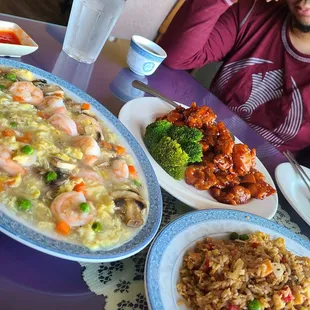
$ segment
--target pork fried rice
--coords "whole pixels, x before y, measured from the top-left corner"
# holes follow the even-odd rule
[[[208,310],[226,309],[230,310],[247,309],[251,310],[276,309],[296,309],[303,310],[310,309],[310,259],[306,257],[298,257],[286,249],[284,238],[279,238],[271,240],[269,235],[261,232],[257,232],[250,235],[239,236],[235,232],[231,236],[233,240],[213,240],[209,238],[198,242],[194,250],[189,252],[184,256],[180,274],[180,278],[177,288],[180,295],[184,297],[186,305],[191,309]]]

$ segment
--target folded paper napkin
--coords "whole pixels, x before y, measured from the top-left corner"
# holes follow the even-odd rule
[[[91,291],[98,295],[105,295],[106,301],[105,310],[119,310],[148,309],[145,295],[144,284],[144,270],[146,257],[148,249],[147,248],[136,255],[118,262],[93,264],[89,263],[79,263],[82,267],[83,278]],[[160,230],[175,218],[185,213],[194,210],[185,205],[163,190],[162,189],[163,205],[163,217]],[[289,214],[279,206],[278,210],[273,220],[283,226],[284,226],[298,234],[301,232],[299,226],[292,222],[291,223]]]

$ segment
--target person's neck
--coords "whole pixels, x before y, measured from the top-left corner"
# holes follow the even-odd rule
[[[291,23],[289,29],[289,36],[292,44],[296,49],[298,51],[303,54],[310,55],[310,32],[305,33],[294,27],[293,23]]]

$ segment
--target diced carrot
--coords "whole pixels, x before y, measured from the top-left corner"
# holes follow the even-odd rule
[[[28,139],[24,139],[26,138],[23,136],[19,137],[16,137],[16,141],[24,143],[28,143]]]
[[[132,175],[136,175],[136,170],[134,166],[132,165],[128,165],[128,169],[130,174]]]
[[[70,232],[70,227],[65,221],[61,221],[57,223],[56,228],[56,232],[63,235],[68,235]]]
[[[120,155],[124,154],[126,150],[124,147],[120,146],[115,146],[115,151]]]
[[[253,242],[251,244],[252,249],[253,248],[257,248],[259,245],[259,243]]]
[[[20,137],[16,137],[16,141],[24,143],[30,143],[32,142],[32,138],[31,133],[27,132],[23,135],[25,136]]]
[[[73,189],[75,191],[80,192],[84,192],[85,190],[85,186],[84,182],[82,182],[80,183],[75,185]]]
[[[22,97],[18,96],[13,96],[13,101],[18,101],[16,102],[23,103],[24,101],[24,99]]]
[[[7,187],[5,183],[6,182],[0,182],[0,192],[4,191],[4,189],[5,191]]]
[[[84,110],[90,110],[90,104],[86,103],[84,103],[81,105],[81,109]]]
[[[56,93],[52,95],[55,96],[62,98],[64,96],[60,93]]]
[[[3,129],[2,135],[3,133],[3,136],[9,137],[14,136],[16,135],[14,130],[8,128],[4,130]]]
[[[102,146],[108,149],[112,149],[112,145],[109,143],[105,141],[102,141]]]
[[[5,185],[6,184],[9,186],[11,186],[15,184],[15,180],[14,179],[12,180],[5,181]]]
[[[263,266],[264,265],[266,266],[266,270],[264,274],[261,276],[265,277],[272,273],[273,271],[271,262],[268,258],[268,260],[266,260],[263,262]]]
[[[43,111],[38,111],[37,114],[38,116],[44,119],[47,119],[48,118],[48,114],[47,116]]]

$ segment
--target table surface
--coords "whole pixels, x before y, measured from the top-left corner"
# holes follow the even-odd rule
[[[169,97],[177,101],[188,105],[193,101],[211,106],[218,116],[239,139],[251,147],[257,148],[258,156],[273,176],[276,165],[285,161],[284,157],[208,91],[204,88],[187,72],[172,70],[162,65],[151,77],[140,77],[134,74],[127,68],[126,57],[129,41],[116,39],[112,42],[108,41],[105,45],[97,61],[91,65],[82,64],[75,61],[62,52],[62,44],[66,28],[61,26],[0,14],[1,20],[14,22],[21,26],[39,45],[39,49],[34,53],[15,60],[30,64],[50,72],[82,89],[99,101],[114,114],[118,115],[119,110],[128,100],[143,96],[143,93],[133,89],[130,85],[133,79],[140,79]],[[64,260],[47,255],[27,247],[0,233],[0,309],[8,310],[13,309],[56,309],[60,310],[69,309],[90,309],[95,310],[104,309],[104,296],[97,296],[90,292],[81,275],[81,268],[78,263]],[[279,200],[282,208],[289,212],[292,221],[298,224],[303,234],[310,236],[309,226],[300,218],[279,192]]]

